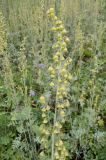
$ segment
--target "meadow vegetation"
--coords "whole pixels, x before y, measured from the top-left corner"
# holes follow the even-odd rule
[[[0,0],[0,160],[106,160],[106,75],[106,0]]]

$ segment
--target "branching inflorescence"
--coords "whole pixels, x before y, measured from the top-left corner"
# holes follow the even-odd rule
[[[67,110],[70,105],[68,98],[69,86],[69,82],[72,78],[72,76],[69,72],[68,70],[69,66],[72,61],[72,59],[66,56],[68,51],[67,48],[67,43],[69,42],[69,38],[66,36],[67,32],[61,20],[58,19],[56,15],[55,17],[55,13],[53,8],[50,8],[47,13],[53,26],[51,30],[53,31],[54,35],[54,43],[52,47],[53,49],[53,63],[49,66],[48,71],[50,75],[50,81],[49,85],[55,94],[55,104],[54,115],[53,126],[50,132],[49,130],[48,132],[47,125],[48,122],[46,112],[50,110],[50,107],[48,107],[45,96],[41,96],[40,98],[40,102],[46,107],[42,109],[43,126],[42,130],[45,136],[43,137],[47,138],[51,131],[52,136],[51,141],[52,142],[51,159],[53,160],[57,159],[58,160],[65,160],[68,155],[68,152],[65,146],[63,138],[63,134],[62,127],[65,122],[67,118]]]

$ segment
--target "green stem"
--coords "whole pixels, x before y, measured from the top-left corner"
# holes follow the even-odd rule
[[[54,133],[52,133],[52,158],[50,159],[54,160],[54,151],[55,139]],[[55,116],[54,118],[54,125],[55,123]]]

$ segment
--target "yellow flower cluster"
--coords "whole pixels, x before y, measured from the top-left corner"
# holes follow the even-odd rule
[[[50,8],[48,12],[48,16],[51,20],[53,24],[53,26],[51,30],[54,32],[55,42],[52,48],[53,48],[54,52],[53,57],[53,62],[50,67],[49,65],[48,71],[51,78],[49,85],[53,90],[56,94],[55,104],[54,123],[52,129],[51,127],[47,127],[48,125],[48,113],[50,109],[50,108],[47,103],[45,96],[42,95],[40,98],[40,103],[44,106],[42,109],[42,117],[43,121],[41,127],[42,136],[42,140],[41,141],[44,147],[47,148],[48,140],[49,135],[50,137],[51,130],[52,132],[52,160],[65,160],[68,155],[68,153],[64,144],[63,140],[61,139],[62,129],[63,123],[65,122],[66,118],[67,109],[70,105],[68,98],[67,100],[69,88],[69,82],[72,78],[72,76],[69,72],[68,70],[70,63],[71,65],[72,59],[70,58],[65,58],[68,51],[67,48],[67,43],[69,42],[69,38],[66,35],[67,32],[61,20],[57,20],[59,19],[55,16],[54,8]]]
[[[58,160],[65,160],[65,159],[68,155],[68,153],[64,145],[62,140],[58,140],[55,144],[56,149],[55,154],[55,159]]]
[[[66,35],[67,32],[61,20],[58,19],[55,15],[54,9],[52,8],[50,8],[48,12],[48,16],[51,20],[53,24],[52,30],[54,34],[55,43],[54,43],[52,48],[54,49],[53,62],[53,63],[48,69],[49,73],[51,78],[50,87],[52,87],[56,93],[56,101],[54,117],[54,123],[52,135],[55,136],[54,149],[54,153],[55,157],[51,159],[61,160],[65,160],[68,155],[68,153],[65,147],[62,139],[60,138],[62,133],[62,126],[66,119],[66,115],[67,109],[70,105],[70,104],[67,98],[68,94],[69,82],[72,78],[72,75],[69,73],[68,68],[70,64],[72,61],[72,59],[68,57],[69,58],[65,58],[68,51],[67,48],[67,43],[69,42],[69,38]],[[57,136],[58,138],[58,139],[56,138]],[[54,142],[54,139],[53,140]]]
[[[40,98],[40,102],[42,105],[42,110],[41,108],[42,112],[42,117],[43,121],[41,127],[40,125],[40,129],[42,134],[42,139],[41,140],[43,147],[47,148],[48,141],[48,137],[50,134],[50,130],[49,132],[50,127],[47,127],[48,121],[48,113],[50,109],[51,108],[47,105],[45,96],[42,95]]]

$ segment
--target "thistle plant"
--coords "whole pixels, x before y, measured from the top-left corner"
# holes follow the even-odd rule
[[[40,102],[46,107],[42,109],[43,127],[42,132],[44,132],[45,137],[47,141],[47,139],[46,135],[52,134],[51,142],[51,159],[53,160],[57,159],[65,160],[68,155],[68,152],[64,144],[64,141],[62,137],[63,134],[62,129],[63,125],[65,122],[67,118],[67,110],[70,105],[68,98],[69,86],[69,82],[72,78],[72,76],[69,72],[68,70],[69,66],[72,61],[72,59],[68,57],[69,58],[65,58],[68,51],[67,48],[67,42],[69,42],[69,38],[66,36],[67,32],[61,20],[58,19],[55,15],[54,9],[52,8],[50,8],[47,13],[50,20],[52,24],[52,29],[54,36],[54,43],[52,47],[53,49],[53,60],[52,64],[48,67],[48,71],[50,76],[50,80],[49,85],[52,90],[55,94],[55,102],[54,111],[53,126],[51,127],[51,131],[48,131],[47,126],[48,121],[47,119],[47,115],[44,113],[48,113],[46,112],[51,109],[48,106],[45,96],[41,96],[40,98]]]

